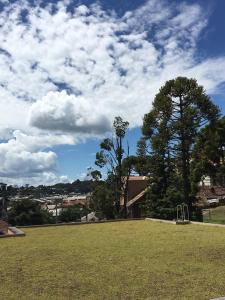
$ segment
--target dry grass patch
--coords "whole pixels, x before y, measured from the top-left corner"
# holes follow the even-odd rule
[[[48,299],[132,299],[209,299],[225,295],[225,229],[195,225],[178,226],[147,221],[129,221],[113,223],[26,229],[26,237],[14,239],[1,239],[0,244],[0,280],[1,284],[0,299],[19,299],[23,300]]]

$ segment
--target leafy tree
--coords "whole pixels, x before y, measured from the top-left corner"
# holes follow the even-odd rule
[[[54,221],[53,217],[48,211],[41,208],[40,204],[35,201],[33,201],[29,199],[24,199],[17,201],[13,202],[13,203],[9,211],[8,216],[9,223],[13,225],[36,225],[53,223]]]
[[[148,150],[148,147],[146,143],[146,139],[142,137],[137,143],[137,147],[136,156],[134,163],[134,168],[137,173],[141,176],[148,176],[150,171],[150,154]]]
[[[129,125],[129,123],[125,121],[120,117],[116,117],[113,124],[114,133],[114,137],[105,139],[101,142],[100,146],[101,150],[96,153],[96,159],[95,164],[101,168],[106,167],[108,175],[111,179],[114,186],[112,189],[114,194],[115,200],[115,205],[118,213],[120,208],[120,198],[124,196],[124,217],[127,217],[126,197],[125,192],[126,192],[127,182],[129,178],[131,170],[130,165],[123,163],[124,158],[126,158],[128,163],[129,151],[129,147],[127,144],[127,152],[125,152],[124,141],[125,135]]]
[[[152,110],[145,115],[142,129],[144,137],[149,144],[150,151],[152,151],[153,168],[158,168],[161,180],[160,193],[166,196],[171,187],[172,182],[176,181],[179,174],[181,178],[182,194],[183,196],[181,200],[188,204],[189,210],[191,216],[192,210],[193,195],[191,193],[190,170],[190,164],[193,152],[193,146],[201,127],[207,124],[215,122],[218,117],[219,112],[218,108],[214,105],[206,94],[202,86],[198,85],[196,80],[183,77],[179,77],[175,79],[167,81],[155,97]],[[156,177],[157,172],[154,172]]]
[[[114,195],[113,191],[110,186],[109,182],[100,180],[102,181],[95,181],[93,184],[93,191],[91,196],[91,200],[90,207],[92,209],[99,214],[100,214],[100,217],[108,219],[114,219],[116,214],[115,210],[114,201]]]
[[[81,209],[79,205],[74,205],[72,206],[62,210],[59,215],[59,221],[64,222],[71,222],[79,220],[81,217],[82,213]]]
[[[200,181],[202,177],[209,175],[214,185],[218,185],[225,186],[225,117],[223,117],[214,123],[215,124],[208,125],[201,130],[195,144],[193,158],[191,166],[192,168],[192,180],[196,189],[196,184]]]
[[[148,164],[147,165],[149,169],[148,173],[149,177],[149,187],[146,196],[145,210],[148,215],[155,218],[172,219],[175,217],[175,208],[178,203],[182,202],[181,181],[180,177],[176,171],[175,159],[171,155],[171,151],[169,147],[169,132],[167,127],[167,123],[160,122],[155,124],[155,131],[149,138],[149,147],[151,150],[151,154],[147,159]]]
[[[106,180],[102,180],[102,175],[100,171],[99,170],[95,170],[91,167],[90,166],[87,170],[88,172],[87,176],[92,178],[92,182],[91,187],[92,187],[92,191],[90,199],[90,204],[89,206],[91,210],[95,211],[98,216],[99,219],[105,218],[110,219],[114,219],[116,214],[115,207],[115,196],[113,190],[114,184],[112,180],[113,177],[110,173]]]

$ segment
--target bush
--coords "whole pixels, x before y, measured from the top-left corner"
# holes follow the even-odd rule
[[[197,207],[193,207],[192,216],[192,221],[194,221],[203,222],[203,215],[202,208]]]
[[[48,211],[41,208],[40,204],[36,202],[29,199],[23,199],[13,203],[10,210],[9,211],[8,216],[8,220],[10,224],[14,225],[18,225],[22,226],[27,225],[38,225],[45,224],[54,223],[54,219],[52,215]]]
[[[64,208],[61,212],[59,216],[59,220],[62,222],[71,222],[75,221],[80,220],[83,215],[84,214],[82,209],[77,205],[72,206],[67,208]]]

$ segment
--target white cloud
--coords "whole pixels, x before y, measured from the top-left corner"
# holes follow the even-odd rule
[[[38,174],[52,170],[56,169],[56,156],[54,152],[50,151],[44,152],[40,151],[32,152],[27,149],[24,145],[19,143],[16,139],[12,139],[5,143],[0,143],[0,176],[5,177],[3,176],[10,177],[27,177],[29,176],[34,177]]]
[[[60,92],[50,92],[40,100],[34,103],[31,107],[29,120],[31,125],[38,127],[40,129],[53,131],[66,132],[72,132],[84,134],[89,135],[96,135],[103,134],[111,130],[111,125],[105,115],[103,111],[99,111],[98,107],[91,107],[88,100],[84,98],[79,96],[69,95],[64,91]]]
[[[49,134],[29,135],[22,132],[18,130],[17,130],[13,132],[13,139],[7,142],[9,143],[10,141],[20,148],[28,149],[30,151],[36,151],[39,149],[45,149],[52,146],[65,144],[66,145],[72,145],[76,143],[76,141],[74,137],[70,135],[66,135],[58,134],[59,135],[53,134]]]
[[[26,182],[34,184],[43,183],[54,183],[58,180],[64,181],[69,179],[65,176],[61,177],[56,175],[57,169],[57,157],[55,153],[46,149],[52,145],[63,144],[73,144],[74,140],[71,136],[59,135],[43,135],[35,136],[27,135],[17,130],[13,132],[13,137],[6,142],[2,142],[0,145],[0,180],[9,183],[13,183],[22,184]]]
[[[47,148],[60,144],[74,144],[84,137],[100,136],[108,131],[115,116],[120,115],[130,122],[131,127],[141,126],[143,116],[150,108],[155,94],[165,81],[179,75],[195,77],[210,92],[215,92],[225,80],[225,57],[213,58],[198,61],[196,54],[198,38],[207,24],[207,18],[202,7],[196,4],[181,3],[175,6],[172,2],[164,0],[150,0],[134,11],[126,12],[123,17],[118,17],[115,12],[106,12],[97,5],[90,6],[80,5],[72,13],[67,10],[68,1],[63,1],[41,8],[36,0],[36,6],[29,5],[29,1],[24,0],[13,3],[7,2],[0,14],[0,139],[8,138],[9,142],[1,144],[3,151],[1,155],[2,167],[0,173],[4,176],[13,176],[19,168],[15,162],[24,166],[24,179],[30,173],[46,179],[48,174],[53,174],[57,156]],[[21,19],[21,12],[24,8],[28,12],[25,24]],[[6,157],[13,157],[14,162],[10,162]],[[41,159],[45,162],[40,165]],[[13,149],[17,149],[17,154]]]
[[[66,175],[58,176],[53,172],[44,172],[38,176],[32,177],[29,176],[25,177],[17,177],[19,178],[11,177],[0,177],[0,181],[2,182],[6,182],[11,185],[16,185],[21,186],[27,184],[29,184],[35,186],[42,184],[43,185],[52,185],[60,182],[63,183],[67,183],[72,181]]]

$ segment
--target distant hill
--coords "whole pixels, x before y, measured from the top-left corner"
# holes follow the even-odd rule
[[[76,193],[85,194],[90,192],[91,190],[91,182],[92,181],[88,180],[80,181],[79,179],[71,183],[58,183],[54,185],[50,186],[40,185],[36,187],[32,186],[25,186],[19,187],[9,186],[7,187],[7,191],[0,191],[0,197],[5,196],[9,197],[18,195],[22,197],[26,197],[28,196],[37,198],[42,197],[58,194],[63,195],[72,193]]]

